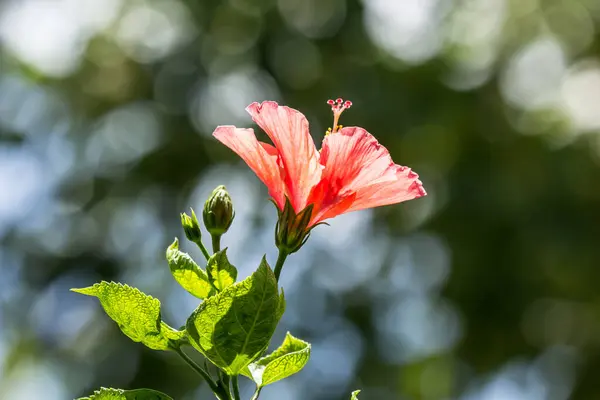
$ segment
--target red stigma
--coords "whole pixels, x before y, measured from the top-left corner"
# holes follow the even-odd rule
[[[345,100],[341,98],[337,98],[335,101],[331,99],[327,100],[327,104],[331,106],[334,113],[340,113],[346,109],[350,108],[353,104],[352,101],[348,100],[344,101]]]

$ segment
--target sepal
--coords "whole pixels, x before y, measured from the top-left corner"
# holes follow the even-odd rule
[[[310,235],[310,232],[313,227],[308,228],[312,216],[313,204],[309,205],[297,214],[289,201],[286,197],[286,202],[283,211],[278,210],[279,216],[276,226],[275,233],[275,240],[276,246],[287,254],[291,254],[299,250],[305,243]]]

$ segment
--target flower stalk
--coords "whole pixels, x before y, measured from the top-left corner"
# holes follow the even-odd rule
[[[288,253],[284,250],[280,249],[279,252],[274,271],[274,274],[277,281],[279,281],[279,279],[283,266],[288,255]]]
[[[221,250],[220,239],[221,241],[221,235],[213,235],[215,234],[211,235],[212,241],[212,247],[213,253],[216,253]]]

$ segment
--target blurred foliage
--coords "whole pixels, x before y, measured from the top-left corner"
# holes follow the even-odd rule
[[[125,282],[161,299],[165,321],[180,327],[199,301],[179,288],[171,276],[163,253],[175,235],[183,238],[178,213],[203,204],[215,185],[226,184],[236,206],[236,219],[223,241],[243,280],[258,264],[263,253],[274,262],[273,231],[276,213],[261,185],[236,156],[209,136],[218,124],[253,125],[243,109],[253,101],[275,100],[305,112],[317,145],[332,121],[326,99],[340,97],[354,101],[340,123],[365,127],[389,149],[395,161],[418,171],[430,196],[409,203],[344,216],[316,229],[305,247],[290,258],[282,277],[289,306],[273,343],[281,343],[287,330],[312,343],[312,358],[300,374],[264,389],[261,399],[347,399],[351,389],[361,387],[361,399],[600,399],[600,300],[597,283],[600,279],[600,164],[600,3],[596,0],[303,0],[84,0],[9,0],[0,6],[0,399],[72,399],[100,387],[155,388],[177,399],[210,398],[191,371],[170,355],[151,351],[124,338],[91,299],[68,292],[69,287],[86,287],[102,279]]]

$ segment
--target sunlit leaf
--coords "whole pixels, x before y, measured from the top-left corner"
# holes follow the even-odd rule
[[[280,306],[280,298],[275,277],[264,257],[259,267],[251,276],[240,282],[227,287],[221,292],[205,300],[194,312],[188,320],[186,326],[191,344],[205,355],[208,359],[231,375],[236,375],[259,356],[266,349],[279,320]]]
[[[188,292],[198,298],[204,299],[215,293],[214,289],[210,283],[206,272],[200,268],[188,254],[179,250],[179,243],[176,237],[174,242],[169,246],[166,252],[166,257],[172,274],[175,280]]]
[[[143,293],[136,288],[118,283],[102,281],[90,287],[71,290],[77,293],[97,297],[108,316],[116,322],[123,333],[136,342],[140,342],[152,349],[159,350],[167,350],[173,347],[174,343],[183,338],[184,333],[175,330],[161,320],[160,301]]]
[[[349,400],[358,400],[358,395],[360,392],[360,390],[356,390],[354,391],[353,391],[351,395],[351,399]]]
[[[224,249],[211,256],[207,263],[207,273],[209,281],[217,290],[221,291],[227,287],[235,283],[237,276],[237,270],[229,261],[226,254],[226,249]]]
[[[309,359],[311,347],[310,344],[294,337],[288,332],[282,345],[271,354],[258,360],[258,361],[249,365],[248,368],[252,376],[252,378],[259,387],[265,386],[287,377],[298,372],[305,366]]]

